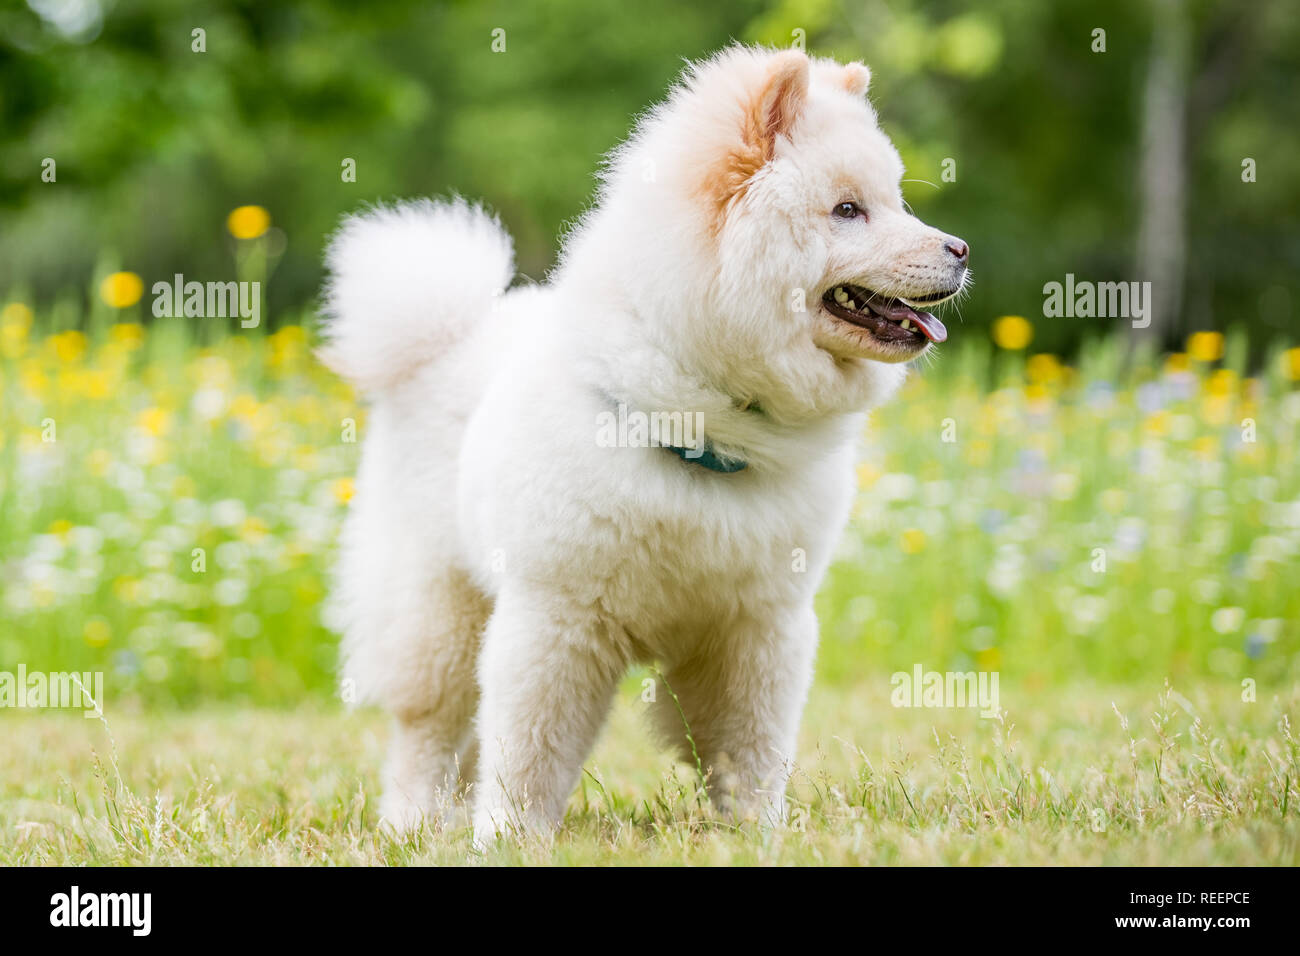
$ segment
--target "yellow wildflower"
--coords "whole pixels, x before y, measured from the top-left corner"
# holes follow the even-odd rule
[[[84,356],[87,346],[86,336],[78,330],[69,330],[50,336],[48,342],[60,361],[69,364],[77,362]]]
[[[140,580],[127,576],[118,576],[112,583],[112,588],[114,595],[120,603],[133,604],[140,595]]]
[[[1216,361],[1222,357],[1224,343],[1223,336],[1220,332],[1206,331],[1200,331],[1192,334],[1187,340],[1187,353],[1194,360],[1200,362],[1211,362]]]
[[[1215,426],[1220,426],[1228,423],[1231,403],[1230,398],[1224,395],[1208,394],[1203,399],[1200,407],[1202,419],[1208,424]]]
[[[270,215],[263,207],[255,205],[247,205],[236,208],[228,215],[227,226],[229,231],[236,239],[253,239],[261,236],[266,233],[270,226]]]
[[[110,625],[103,617],[92,617],[86,621],[83,630],[83,636],[86,643],[92,647],[102,647],[109,643],[112,634]]]
[[[1230,369],[1218,369],[1206,381],[1204,390],[1211,395],[1222,397],[1231,395],[1234,391],[1237,379],[1236,373]]]
[[[112,385],[112,379],[108,372],[101,370],[90,370],[78,376],[78,391],[87,398],[94,400],[103,400],[111,396],[113,390]]]
[[[1055,355],[1048,353],[1039,353],[1030,357],[1026,364],[1026,375],[1031,383],[1037,385],[1049,385],[1057,382],[1063,377],[1063,370],[1061,364]]]
[[[0,323],[6,326],[12,326],[21,328],[25,331],[30,330],[33,320],[33,313],[30,307],[23,303],[15,302],[6,305],[0,313]]]
[[[1283,354],[1282,358],[1283,373],[1289,381],[1300,381],[1300,347],[1287,349]]]
[[[261,408],[255,397],[248,393],[241,393],[231,402],[229,411],[232,417],[250,421],[256,417]]]
[[[926,535],[922,530],[914,528],[908,528],[902,534],[900,544],[902,549],[905,554],[914,555],[923,551],[926,545]]]
[[[272,368],[278,368],[294,362],[306,353],[305,344],[306,339],[304,330],[298,326],[287,326],[268,337],[268,343],[272,347],[268,361]]]
[[[138,323],[116,323],[109,330],[109,337],[111,341],[129,350],[137,349],[143,344],[144,334],[144,327]]]
[[[1172,419],[1171,413],[1165,410],[1160,410],[1147,416],[1143,423],[1144,430],[1152,434],[1162,436],[1168,434]]]
[[[27,359],[21,363],[19,371],[19,380],[24,390],[30,395],[37,398],[43,398],[49,386],[49,380],[43,370],[41,363],[34,359]]]
[[[137,425],[154,436],[160,436],[166,431],[170,423],[170,414],[165,410],[156,406],[143,410],[137,417]]]
[[[104,302],[114,308],[120,309],[130,307],[139,301],[143,293],[143,282],[139,275],[126,271],[120,271],[107,276],[100,285],[100,295]]]
[[[1026,318],[1016,315],[1008,315],[997,318],[992,327],[992,336],[998,347],[1008,350],[1021,350],[1027,347],[1033,337],[1033,326]]]
[[[1048,402],[1049,398],[1049,394],[1045,386],[1041,384],[1029,384],[1024,387],[1024,396],[1028,405],[1037,411],[1041,411]]]

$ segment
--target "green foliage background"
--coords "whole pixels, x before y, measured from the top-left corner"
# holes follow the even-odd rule
[[[624,137],[637,113],[662,95],[684,59],[702,57],[733,39],[788,45],[801,30],[811,53],[866,60],[874,69],[873,98],[914,179],[905,193],[919,215],[970,241],[978,281],[962,319],[976,328],[1000,313],[1039,314],[1043,282],[1064,277],[1131,278],[1137,225],[1142,93],[1152,30],[1149,4],[1117,0],[1083,3],[993,0],[973,6],[953,0],[733,0],[722,5],[670,0],[625,5],[593,0],[550,0],[546,4],[388,0],[367,3],[129,0],[103,3],[101,19],[69,37],[33,9],[57,9],[56,0],[8,1],[0,18],[0,289],[23,288],[44,302],[83,288],[106,262],[137,272],[149,283],[179,272],[204,279],[229,277],[233,259],[223,217],[236,205],[268,207],[286,243],[268,291],[273,315],[314,302],[324,239],[342,214],[366,202],[456,190],[495,206],[518,239],[522,271],[539,279],[555,260],[558,233],[588,204],[599,157]],[[1194,63],[1188,121],[1190,259],[1186,310],[1168,336],[1243,323],[1261,339],[1300,327],[1300,244],[1294,225],[1300,202],[1300,134],[1292,100],[1300,73],[1300,20],[1287,0],[1234,3],[1188,0]],[[1110,320],[1061,321],[1039,330],[1039,347],[1067,351]],[[343,157],[357,160],[357,183],[340,181]],[[1241,182],[1242,158],[1257,160],[1258,182]],[[39,179],[44,157],[57,160],[57,183]],[[1091,52],[1092,29],[1107,30],[1107,52]],[[941,162],[956,159],[957,182],[941,182]],[[191,52],[193,29],[206,30],[206,53]],[[492,52],[492,30],[505,29],[506,51]]]

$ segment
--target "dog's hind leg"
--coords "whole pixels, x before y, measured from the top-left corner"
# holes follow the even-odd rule
[[[473,778],[476,750],[473,726],[478,699],[475,667],[482,631],[491,611],[491,603],[462,572],[450,569],[419,596],[420,608],[391,616],[383,638],[364,649],[365,666],[379,669],[381,687],[369,686],[367,697],[385,707],[393,716],[392,734],[384,770],[380,815],[384,824],[400,832],[448,822],[460,789]],[[354,663],[361,655],[352,653]]]
[[[448,822],[454,810],[456,797],[472,770],[474,742],[469,728],[457,735],[454,720],[448,721],[446,712],[414,715],[404,714],[394,715],[391,737],[383,774],[383,794],[380,804],[380,817],[383,824],[400,833],[412,831],[424,824],[436,825]],[[468,711],[472,723],[472,704]]]

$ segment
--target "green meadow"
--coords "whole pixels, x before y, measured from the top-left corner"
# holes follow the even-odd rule
[[[872,418],[862,444],[858,503],[818,602],[823,638],[784,830],[763,830],[715,818],[702,798],[698,773],[655,749],[637,716],[644,673],[632,673],[555,842],[474,854],[460,825],[395,841],[374,825],[384,726],[381,714],[347,711],[336,697],[336,646],[325,601],[337,530],[348,508],[366,410],[314,359],[311,320],[222,336],[176,318],[142,326],[135,306],[107,309],[75,324],[11,300],[0,316],[0,672],[103,672],[101,713],[0,709],[0,863],[554,862],[645,863],[1300,863],[1300,769],[1294,732],[1300,640],[1300,351],[1276,349],[1250,374],[1242,338],[1197,332],[1179,353],[1126,355],[1115,341],[1095,340],[1071,364],[1033,349],[1030,321],[1005,315],[985,335],[961,335]],[[998,716],[970,707],[898,706],[896,672],[996,672]]]

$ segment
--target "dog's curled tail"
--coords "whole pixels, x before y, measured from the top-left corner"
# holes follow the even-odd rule
[[[331,240],[325,257],[328,270],[323,309],[326,342],[318,353],[325,364],[364,393],[378,394],[406,379],[419,368],[450,349],[491,309],[494,298],[502,293],[513,278],[513,242],[493,216],[462,199],[441,202],[425,200],[376,207],[346,219]]]

